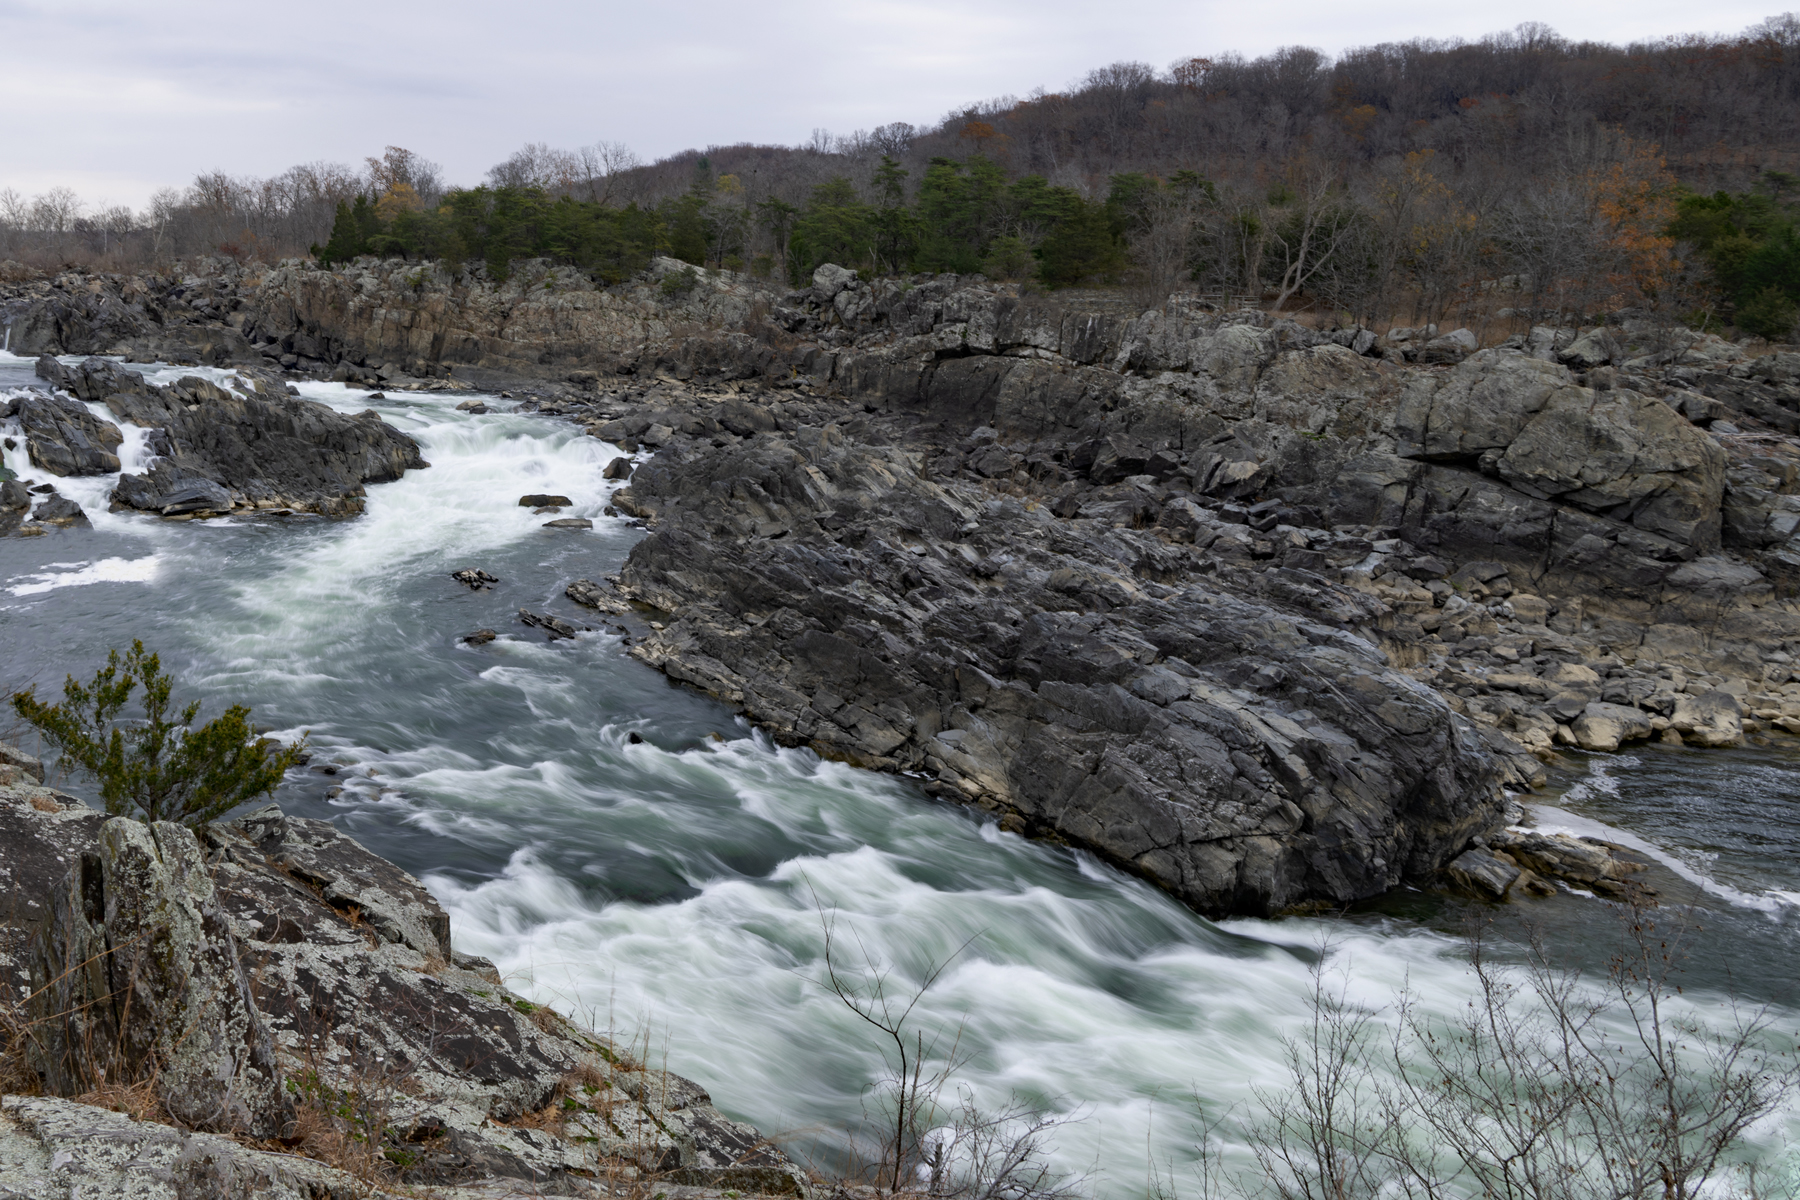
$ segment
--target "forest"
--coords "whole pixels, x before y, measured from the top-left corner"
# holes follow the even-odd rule
[[[617,283],[660,254],[798,284],[825,260],[874,272],[976,272],[1034,287],[1111,286],[1148,305],[1183,290],[1219,303],[1256,303],[1359,320],[1431,321],[1470,310],[1582,316],[1636,306],[1773,337],[1792,331],[1800,306],[1800,18],[1788,13],[1731,36],[1687,35],[1625,46],[1569,41],[1534,23],[1472,42],[1422,40],[1352,49],[1334,59],[1300,46],[1252,59],[1229,54],[1179,59],[1164,70],[1129,61],[1094,70],[1063,90],[973,103],[925,129],[899,123],[838,136],[820,128],[804,146],[718,145],[643,163],[616,141],[569,150],[527,144],[474,186],[450,186],[422,155],[392,146],[360,168],[314,163],[262,181],[214,173],[160,194],[144,212],[87,210],[65,189],[31,199],[0,190],[0,256],[41,267],[76,261],[119,269],[206,252],[267,261],[304,253],[332,263],[367,253],[481,263],[500,276],[519,257],[551,257]]]

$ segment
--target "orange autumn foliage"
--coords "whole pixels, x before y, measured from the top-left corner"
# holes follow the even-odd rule
[[[1674,253],[1675,240],[1664,232],[1675,217],[1677,184],[1657,146],[1627,140],[1619,160],[1588,173],[1586,182],[1592,196],[1603,244],[1611,253],[1613,267],[1606,279],[1618,302],[1653,301],[1668,289],[1679,266]]]

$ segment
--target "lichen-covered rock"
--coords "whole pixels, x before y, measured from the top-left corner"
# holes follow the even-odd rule
[[[38,1065],[47,1091],[79,1095],[100,1079],[127,1084],[153,1066],[157,1099],[183,1125],[300,1140],[354,1108],[368,1156],[392,1182],[429,1183],[451,1195],[481,1195],[497,1179],[522,1188],[590,1195],[589,1178],[657,1178],[671,1183],[758,1193],[804,1191],[800,1174],[760,1134],[721,1115],[700,1086],[632,1060],[623,1048],[507,990],[490,963],[453,953],[446,914],[419,882],[322,822],[289,818],[272,806],[208,829],[203,843],[179,826],[111,819],[21,779],[0,782],[0,870],[9,884],[40,889],[47,901],[0,926],[13,980],[30,960],[30,1015],[43,1036]],[[29,1108],[10,1100],[0,1123],[0,1188],[50,1167],[51,1190],[26,1195],[234,1197],[328,1196],[340,1177],[299,1159],[274,1176],[272,1160],[210,1140],[56,1101]],[[141,1148],[143,1178],[115,1174],[127,1160],[64,1145],[82,1129]]]
[[[100,827],[96,840],[49,898],[49,912],[39,924],[31,966],[32,992],[27,1014],[37,1032],[30,1054],[50,1093],[69,1097],[89,1092],[107,1078],[119,1082],[151,1077],[169,1113],[191,1127],[271,1137],[287,1134],[293,1113],[229,923],[221,914],[198,841],[189,829],[174,823],[113,818]]]
[[[0,1100],[0,1200],[244,1200],[358,1200],[373,1193],[349,1174],[298,1156],[251,1149],[229,1138],[138,1120],[114,1111],[52,1097],[8,1096]]]

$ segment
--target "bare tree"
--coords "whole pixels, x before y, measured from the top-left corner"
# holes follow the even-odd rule
[[[1260,1178],[1241,1180],[1246,1193],[1266,1190],[1285,1200],[1335,1200],[1392,1195],[1431,1199],[1474,1194],[1505,1200],[1692,1200],[1700,1196],[1756,1195],[1731,1189],[1730,1166],[1748,1128],[1800,1092],[1800,1069],[1793,1036],[1774,1027],[1767,1012],[1726,1001],[1714,1006],[1710,1023],[1689,1010],[1676,985],[1688,927],[1659,930],[1645,909],[1623,908],[1623,942],[1602,985],[1555,963],[1534,943],[1519,966],[1498,962],[1478,927],[1468,941],[1475,995],[1459,1017],[1435,1016],[1416,992],[1402,991],[1392,1015],[1385,1053],[1377,1036],[1381,1014],[1352,1006],[1315,976],[1311,1023],[1303,1035],[1286,1043],[1292,1090],[1258,1095],[1264,1111],[1250,1132]]]
[[[879,1033],[889,1073],[876,1087],[881,1142],[874,1180],[878,1195],[924,1194],[951,1200],[1068,1200],[1078,1193],[1081,1182],[1052,1167],[1047,1157],[1051,1133],[1076,1118],[1047,1116],[1041,1109],[1016,1099],[997,1112],[983,1112],[966,1091],[953,1106],[943,1102],[943,1090],[968,1057],[960,1050],[961,1030],[944,1046],[942,1036],[908,1028],[915,1009],[952,961],[981,935],[973,935],[950,954],[929,965],[911,990],[897,989],[892,968],[879,962],[859,937],[856,941],[861,967],[849,970],[841,961],[834,918],[814,895],[824,942],[825,985],[851,1013]]]
[[[1270,213],[1267,248],[1281,273],[1274,283],[1277,292],[1271,311],[1280,312],[1288,300],[1304,289],[1335,258],[1349,233],[1351,225],[1331,168],[1317,159],[1305,158],[1291,165],[1285,176],[1289,202],[1281,213]]]
[[[608,204],[615,198],[615,185],[621,175],[642,165],[638,157],[623,143],[603,141],[577,149],[574,154],[580,177],[587,199],[595,203]]]

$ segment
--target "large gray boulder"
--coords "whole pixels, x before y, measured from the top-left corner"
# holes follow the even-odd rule
[[[1663,402],[1625,390],[1598,392],[1577,388],[1556,391],[1500,457],[1496,466],[1501,477],[1526,494],[1575,504],[1706,552],[1719,546],[1726,459],[1722,446]]]
[[[118,427],[96,417],[82,404],[61,397],[32,394],[11,401],[9,413],[18,419],[24,433],[30,459],[37,467],[59,476],[109,475],[121,469],[116,450],[123,440]]]
[[[1508,448],[1555,394],[1576,388],[1572,375],[1559,364],[1492,349],[1475,355],[1460,364],[1441,386],[1414,387],[1404,395],[1394,421],[1398,452],[1404,456],[1451,460],[1479,457],[1483,452]]]
[[[286,1135],[294,1117],[271,1042],[255,1004],[231,926],[221,913],[200,845],[192,832],[179,824],[114,818],[102,825],[96,843],[51,895],[32,961],[32,994],[27,1012],[39,1034],[31,1048],[34,1064],[52,1095],[78,1096],[109,1080],[120,1083],[153,1077],[167,1111],[188,1126],[267,1138]]]
[[[56,386],[104,403],[120,419],[156,430],[149,445],[161,457],[146,474],[123,476],[113,498],[117,505],[165,514],[281,508],[343,516],[362,510],[366,484],[396,481],[408,469],[426,466],[413,439],[385,424],[373,410],[351,416],[287,393],[280,383],[252,372],[240,372],[235,391],[191,375],[164,387],[148,385],[141,376],[102,359],[89,359],[71,369],[48,357],[38,361],[39,374]]]

